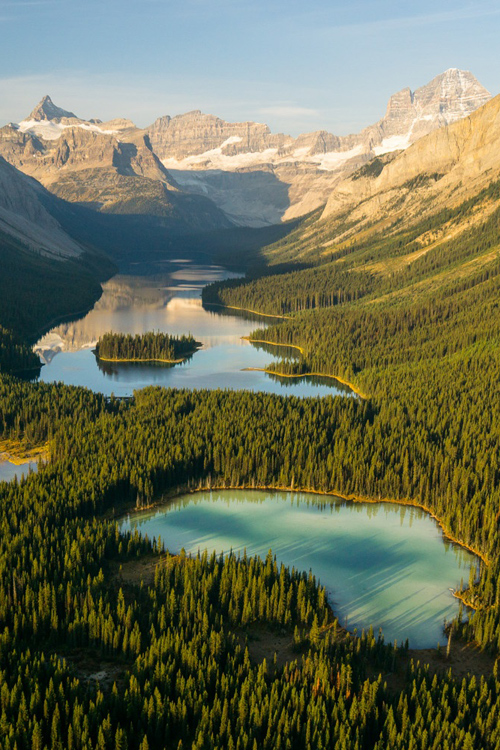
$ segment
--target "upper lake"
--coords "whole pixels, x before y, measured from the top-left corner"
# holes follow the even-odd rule
[[[56,326],[36,344],[35,349],[44,363],[40,377],[42,381],[84,386],[106,395],[131,396],[134,390],[150,385],[181,388],[219,388],[242,389],[302,396],[353,395],[350,390],[333,379],[309,377],[299,379],[279,378],[244,368],[263,368],[282,354],[293,354],[293,350],[274,347],[270,351],[242,339],[257,327],[268,325],[272,320],[268,318],[244,315],[202,306],[201,293],[203,286],[215,280],[236,276],[217,266],[199,266],[180,260],[168,263],[169,272],[142,276],[116,276],[103,285],[103,295],[91,311],[79,320]],[[191,333],[204,346],[185,362],[171,367],[152,363],[98,363],[92,350],[100,336],[106,332],[138,334],[153,330],[178,335]]]

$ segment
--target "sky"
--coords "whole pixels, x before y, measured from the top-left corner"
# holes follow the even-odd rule
[[[49,93],[56,104],[86,119],[127,117],[143,128],[161,115],[173,115],[199,109],[230,121],[252,120],[269,124],[273,132],[298,133],[322,129],[341,135],[357,131],[383,117],[389,96],[407,86],[414,90],[451,66],[471,71],[492,94],[500,93],[500,2],[441,0],[418,2],[386,0],[353,0],[348,3],[335,0],[244,0],[0,0],[0,125],[25,118],[42,96]]]

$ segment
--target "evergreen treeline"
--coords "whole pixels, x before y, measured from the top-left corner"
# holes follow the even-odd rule
[[[465,237],[459,242],[447,243],[440,246],[440,252],[430,252],[392,273],[382,274],[375,268],[370,268],[370,264],[384,262],[377,249],[369,258],[363,258],[362,262],[367,268],[359,268],[357,255],[356,262],[339,264],[334,261],[316,267],[241,281],[237,279],[216,282],[204,288],[202,297],[204,302],[251,309],[271,315],[286,316],[303,311],[344,305],[366,298],[370,301],[390,294],[397,302],[397,295],[413,298],[415,285],[422,284],[425,297],[426,285],[440,287],[439,296],[456,277],[464,278],[463,283],[472,285],[500,274],[500,250],[490,252],[500,233],[500,209],[491,220],[491,233],[485,233],[473,256],[477,253],[478,258],[484,257],[483,267],[478,271],[468,262],[471,256],[469,238]],[[465,270],[459,270],[464,264]]]
[[[109,332],[102,335],[97,343],[95,351],[97,357],[110,360],[137,360],[142,361],[153,360],[170,362],[182,359],[191,354],[201,345],[191,334],[187,335],[175,336],[159,332],[149,332],[134,335]]]
[[[26,343],[16,337],[12,332],[0,326],[0,373],[17,373],[31,370],[35,371],[40,369],[40,361],[38,357],[29,347]]]
[[[269,274],[270,267],[262,277],[215,282],[203,290],[203,302],[246,308],[269,314],[288,315],[303,311],[352,303],[365,298],[369,300],[402,296],[412,299],[440,294],[459,279],[465,284],[477,283],[500,273],[500,207],[490,213],[482,224],[473,222],[470,228],[449,240],[435,241],[444,225],[463,222],[481,208],[483,201],[500,200],[500,183],[494,183],[478,195],[453,209],[444,209],[435,215],[418,222],[414,228],[398,232],[396,226],[389,235],[384,231],[359,240],[354,239],[337,245],[328,242],[328,235],[320,239],[322,224],[318,224],[315,231],[298,230],[296,263],[303,262],[301,242],[307,249],[310,242],[316,250],[314,256],[307,255],[309,268],[289,270],[291,265],[287,243],[291,242],[292,235],[269,249],[270,259],[289,261],[288,272]],[[411,262],[397,263],[402,256],[411,257]],[[324,250],[323,245],[331,245],[331,253]],[[341,234],[341,228],[337,227],[336,234]]]
[[[31,385],[3,377],[0,381],[0,411],[3,436],[34,441],[50,439],[51,462],[19,483],[0,484],[0,745],[7,750],[57,749],[235,748],[301,748],[454,748],[499,747],[500,684],[495,677],[454,681],[451,675],[431,678],[423,667],[410,665],[402,689],[390,690],[377,675],[393,672],[400,654],[368,633],[359,638],[346,638],[328,611],[324,594],[311,575],[279,568],[270,553],[266,559],[207,556],[163,556],[152,584],[134,584],[125,571],[145,556],[158,555],[160,544],[134,534],[121,535],[108,514],[116,504],[146,500],[186,482],[228,484],[288,484],[324,488],[340,483],[346,491],[384,490],[402,483],[406,462],[384,470],[384,456],[392,455],[391,435],[369,403],[344,398],[302,399],[229,391],[190,392],[149,388],[138,392],[132,402],[117,402],[79,388],[42,384]],[[279,669],[271,662],[252,663],[244,644],[246,627],[258,622],[287,631],[297,650],[296,660]],[[473,531],[474,505],[457,495],[450,513]],[[91,678],[85,660],[110,677]],[[380,465],[380,474],[369,476],[369,466]]]

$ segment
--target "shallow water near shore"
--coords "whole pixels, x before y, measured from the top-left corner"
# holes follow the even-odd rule
[[[232,551],[265,557],[271,548],[279,562],[300,571],[312,572],[326,589],[329,601],[341,624],[351,630],[373,627],[376,634],[381,627],[386,640],[401,643],[408,639],[412,648],[429,648],[446,642],[442,624],[458,615],[459,603],[450,590],[468,582],[471,568],[477,569],[477,558],[468,551],[446,540],[436,522],[425,512],[417,508],[386,503],[353,503],[336,498],[305,493],[240,490],[214,491],[184,495],[155,510],[133,514],[121,522],[121,531],[137,529],[151,538],[156,537],[172,552],[178,552],[183,548],[190,553],[206,550],[226,553]]]

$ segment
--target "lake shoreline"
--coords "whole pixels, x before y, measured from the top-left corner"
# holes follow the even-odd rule
[[[362,393],[351,383],[337,376],[318,372],[294,373],[283,373],[265,368],[247,367],[242,371],[257,371],[272,375],[279,377],[294,378],[304,378],[309,376],[314,377],[321,377],[335,380],[339,383],[348,387],[358,396],[364,400],[368,400],[368,396]]]
[[[265,367],[270,361],[263,348],[243,346],[242,337],[250,336],[255,328],[279,324],[282,320],[258,316],[249,311],[203,305],[200,295],[203,285],[228,275],[224,269],[206,269],[202,266],[183,266],[172,272],[163,272],[153,277],[136,275],[124,276],[118,274],[115,280],[103,285],[103,296],[88,315],[64,317],[65,324],[54,328],[37,342],[36,347],[45,364],[38,377],[41,382],[57,382],[86,387],[105,396],[129,397],[136,390],[151,385],[169,387],[204,389],[224,388],[272,393],[279,395],[303,397],[331,395],[335,381],[321,378],[286,380],[270,377],[263,372],[241,372],[248,366]],[[92,351],[104,333],[114,332],[118,335],[141,335],[156,330],[175,337],[188,333],[204,345],[189,352],[183,348],[171,351],[165,348],[125,349],[101,348],[99,360]],[[346,392],[345,397],[352,397],[352,393]]]
[[[117,363],[149,363],[154,362],[166,364],[178,364],[186,361],[198,351],[204,345],[200,342],[193,342],[194,344],[190,350],[186,351],[184,356],[176,359],[169,359],[157,357],[140,357],[132,358],[110,357],[103,356],[98,353],[97,348],[92,349],[92,351],[98,361]]]
[[[193,352],[184,357],[184,358],[172,360],[173,359],[147,358],[129,358],[131,359],[123,358],[108,358],[96,355],[96,358],[100,361],[106,362],[121,363],[146,363],[155,362],[169,364],[177,364],[186,361],[187,357],[192,355]]]
[[[284,486],[208,484],[194,488],[188,485],[182,486],[164,494],[162,500],[140,507],[132,506],[116,520],[122,520],[127,515],[158,508],[183,495],[216,490],[248,490],[299,493],[306,493],[335,498],[355,503],[377,504],[381,503],[417,508],[425,512],[434,520],[441,530],[444,539],[470,552],[480,559],[487,566],[491,565],[487,556],[470,545],[457,539],[446,526],[444,522],[428,507],[418,502],[406,499],[376,498],[355,494],[347,494],[337,491],[325,491],[308,488]]]
[[[251,518],[259,518],[259,503],[270,501],[273,505],[282,500],[293,506],[306,504],[330,516],[330,509],[336,516],[335,509],[342,514],[357,515],[355,502],[359,504],[359,512],[366,516],[380,519],[376,522],[376,528],[383,528],[385,513],[390,514],[390,519],[395,518],[397,527],[402,524],[410,530],[414,522],[418,528],[416,540],[421,536],[422,545],[446,542],[440,554],[447,554],[454,557],[466,552],[475,555],[468,558],[471,571],[477,571],[479,564],[479,554],[467,544],[461,543],[450,534],[445,534],[446,526],[429,509],[417,502],[399,501],[388,498],[368,498],[360,495],[293,487],[247,486],[228,486],[222,482],[214,483],[207,481],[190,487],[182,486],[173,488],[156,503],[152,503],[147,507],[130,509],[129,513],[121,517],[123,530],[141,529],[144,522],[143,534],[147,533],[150,539],[160,535],[165,547],[171,552],[176,553],[183,546],[175,533],[169,535],[167,531],[165,539],[162,529],[163,516],[173,510],[174,514],[185,507],[192,506],[190,516],[196,529],[195,540],[200,533],[196,524],[196,508],[199,496],[203,507],[208,500],[215,500],[224,509],[224,504],[237,501],[258,502]],[[471,601],[467,601],[468,595],[464,585],[464,581],[460,582],[460,574],[457,569],[456,574],[444,584],[440,595],[448,604],[449,611],[446,615],[447,621],[451,622],[459,615],[450,601],[460,599],[470,612],[476,609]],[[306,570],[312,565],[312,573],[319,576],[328,593],[329,603],[334,615],[343,621],[345,603],[341,595],[339,609],[336,604],[335,588],[330,575],[330,581],[320,563],[319,573],[315,568],[312,559],[308,564],[298,565]],[[414,627],[410,639],[416,649],[425,651],[442,640],[435,627],[437,619],[428,631]],[[283,541],[280,536],[279,521],[275,531],[276,536],[274,543],[267,544],[279,558]],[[230,532],[230,527],[224,527],[224,549],[232,548]],[[400,510],[398,506],[414,507],[418,512],[399,517]],[[284,564],[291,568],[297,566],[296,556],[288,556]],[[201,553],[205,545],[198,539],[199,552]],[[371,620],[373,626],[380,623],[379,619]],[[408,544],[411,544],[411,531],[408,531]],[[279,519],[280,505],[276,505],[278,515],[274,517]],[[212,531],[217,535],[218,524],[213,527]],[[387,637],[394,638],[389,627]],[[370,512],[370,507],[377,504],[378,508]],[[250,529],[254,529],[255,520],[250,523]],[[386,504],[386,509],[380,507],[381,502]],[[244,541],[238,537],[242,549]],[[363,625],[359,625],[362,620],[355,624],[358,629]],[[355,568],[361,576],[361,568]],[[431,573],[429,584],[434,580]],[[260,556],[266,555],[261,549]],[[190,552],[196,554],[194,547]],[[423,526],[424,522],[430,525]]]
[[[304,377],[308,375],[321,377],[332,378],[344,385],[348,386],[351,390],[364,400],[368,400],[369,396],[360,391],[354,384],[338,376],[330,374],[313,372],[298,374],[293,373],[289,374],[281,373],[269,370],[265,368],[255,368],[252,367],[244,369],[249,370],[260,371],[284,377]],[[281,347],[287,347],[297,349],[302,354],[304,354],[304,349],[298,345],[290,344],[285,344],[266,340],[254,339],[249,336],[245,336],[241,338],[247,340],[251,343],[258,343]]]
[[[203,302],[203,305],[221,307],[221,308],[237,310],[250,313],[261,316],[287,320],[291,319],[291,316],[288,316],[276,314],[270,314],[254,310],[247,308],[221,304],[222,303],[207,302]]]
[[[304,349],[297,345],[286,343],[272,342],[272,341],[257,339],[252,338],[250,334],[249,336],[243,336],[242,339],[250,342],[251,343],[260,343],[269,345],[274,346],[284,347],[297,349],[299,351],[304,355]]]
[[[23,446],[21,442],[8,439],[0,440],[0,460],[4,460],[16,466],[21,466],[28,463],[36,461],[49,459],[49,454],[48,443],[30,448]]]

